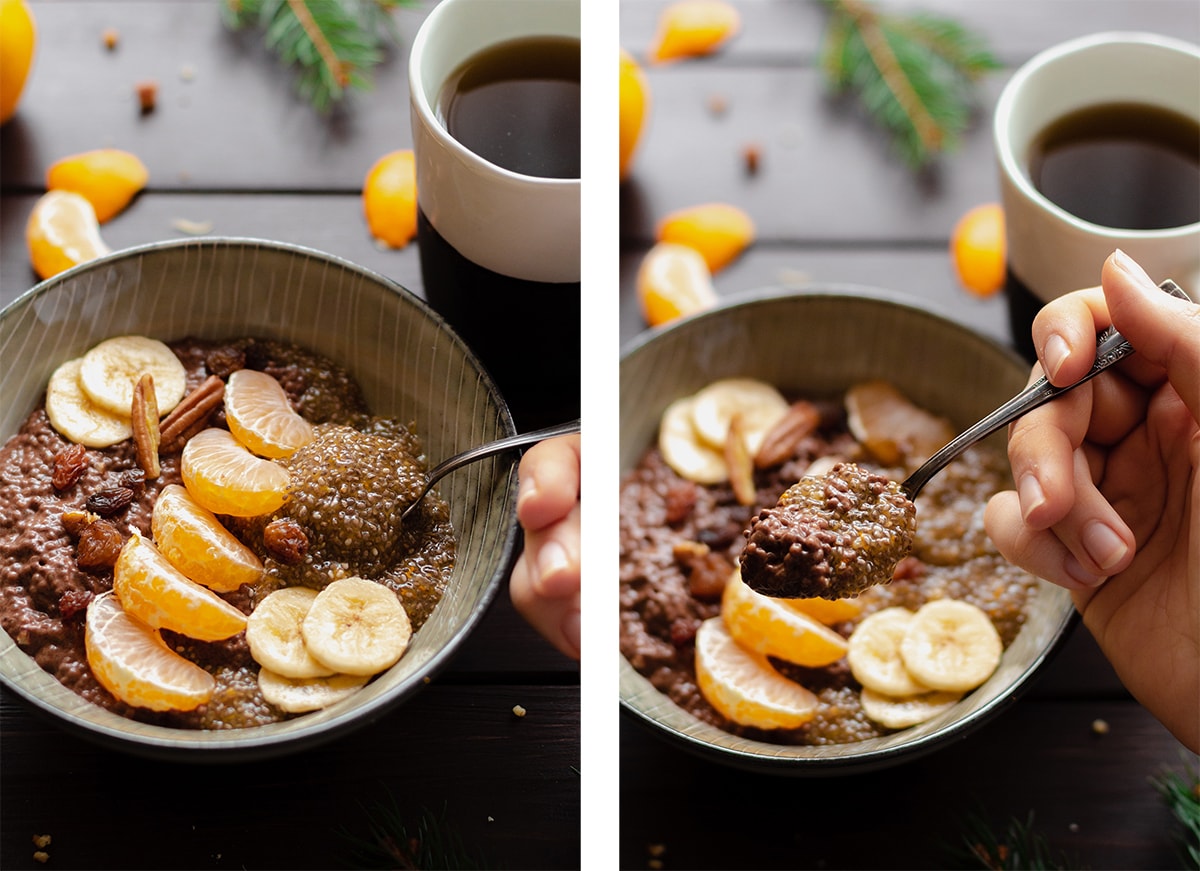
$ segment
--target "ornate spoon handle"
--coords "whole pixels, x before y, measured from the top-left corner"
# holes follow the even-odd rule
[[[960,434],[932,456],[900,485],[910,499],[914,498],[931,478],[971,445],[986,437],[1032,410],[1090,380],[1112,365],[1134,353],[1134,349],[1120,333],[1110,326],[1098,335],[1095,362],[1089,371],[1075,383],[1056,388],[1043,377]],[[1159,285],[1162,290],[1180,299],[1190,299],[1176,283],[1168,279]]]

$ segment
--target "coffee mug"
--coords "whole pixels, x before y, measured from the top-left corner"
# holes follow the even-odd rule
[[[477,354],[505,397],[520,429],[578,417],[580,386],[580,207],[578,99],[579,0],[442,0],[423,22],[412,45],[409,69],[410,104],[418,199],[418,244],[425,298]],[[531,83],[517,81],[530,64],[550,69],[527,74],[544,85],[570,66],[572,45],[575,53],[573,122],[569,77],[549,84],[567,89],[550,93],[520,90]],[[521,118],[511,130],[501,124],[510,109]],[[524,137],[523,148],[504,151],[505,140]],[[525,160],[526,151],[539,153],[543,162]]]
[[[1200,124],[1200,47],[1155,34],[1115,32],[1097,34],[1066,42],[1038,54],[1017,71],[1002,91],[994,116],[994,136],[1006,228],[1009,274],[1043,302],[1075,289],[1097,285],[1104,260],[1117,247],[1128,253],[1157,281],[1172,277],[1193,299],[1200,299],[1200,208],[1195,125]],[[1163,141],[1133,144],[1134,151],[1114,151],[1098,139],[1123,126],[1136,137],[1153,128]],[[1134,203],[1157,174],[1167,193],[1158,203]],[[1120,215],[1123,198],[1128,197],[1129,215]],[[1111,180],[1121,185],[1115,192],[1106,186]]]

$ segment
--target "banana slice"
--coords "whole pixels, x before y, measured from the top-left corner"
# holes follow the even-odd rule
[[[918,724],[934,717],[951,707],[961,698],[961,693],[936,691],[900,697],[894,697],[878,693],[868,688],[863,688],[861,695],[861,701],[864,713],[872,720],[887,728],[894,729],[904,729]]]
[[[336,580],[318,594],[301,624],[303,639],[310,654],[321,663],[339,673],[362,675],[373,675],[393,665],[404,653],[412,634],[410,621],[396,594],[383,585],[357,577]]]
[[[846,657],[853,676],[865,688],[879,694],[896,697],[909,696],[927,692],[931,689],[918,681],[908,672],[900,653],[900,647],[913,620],[914,613],[902,607],[890,607],[878,611],[865,618],[854,630],[849,639]]]
[[[126,407],[124,415],[114,414],[95,404],[82,388],[79,375],[83,359],[77,358],[63,363],[51,376],[47,388],[45,406],[51,425],[62,435],[71,441],[90,447],[101,448],[113,445],[131,437],[130,409]]]
[[[327,707],[352,695],[368,682],[370,676],[337,674],[331,676],[302,679],[289,679],[264,668],[258,674],[258,686],[266,701],[286,712],[293,713],[303,713]]]
[[[904,462],[914,467],[932,455],[955,437],[956,431],[949,422],[915,405],[889,382],[877,380],[856,384],[848,390],[844,400],[849,430],[862,445],[884,464],[894,465]]]
[[[330,676],[337,673],[312,657],[304,643],[301,626],[319,592],[306,587],[291,587],[275,591],[262,600],[247,619],[246,640],[253,658],[261,666],[284,678],[299,679]]]
[[[162,415],[169,413],[183,397],[186,387],[186,370],[170,348],[160,341],[142,336],[130,335],[111,338],[99,343],[84,355],[79,377],[84,392],[98,405],[116,414],[129,416],[134,386],[143,374],[150,374],[153,378],[158,411]]]
[[[760,380],[749,378],[730,378],[716,381],[703,388],[695,394],[692,412],[693,425],[705,443],[719,450],[725,446],[731,421],[735,415],[740,415],[747,447],[752,456],[757,453],[767,433],[788,411],[789,403],[776,388]]]
[[[930,688],[954,692],[964,692],[980,685],[994,672],[1001,658],[1002,643],[998,633],[986,613],[972,604],[960,600],[942,599],[926,603],[914,615],[899,648],[906,668],[915,679]]]
[[[721,483],[728,479],[728,469],[722,448],[714,448],[702,442],[693,424],[693,397],[683,397],[670,404],[664,412],[660,423],[658,444],[665,461],[679,475],[693,482],[709,485]]]

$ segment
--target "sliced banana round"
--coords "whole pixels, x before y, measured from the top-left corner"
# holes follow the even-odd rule
[[[855,679],[865,688],[884,695],[899,697],[928,692],[930,688],[916,680],[908,671],[901,656],[900,647],[914,617],[914,613],[903,607],[889,607],[870,614],[853,630],[848,642],[847,663]]]
[[[50,377],[47,387],[45,406],[47,415],[54,429],[71,441],[90,447],[101,448],[110,446],[130,438],[132,433],[129,409],[123,415],[115,414],[99,406],[83,391],[79,376],[83,358],[75,358],[60,365]]]
[[[330,676],[301,679],[286,678],[263,667],[258,674],[258,686],[266,701],[286,712],[301,713],[322,709],[354,694],[368,682],[371,676],[339,674]]]
[[[670,404],[661,417],[658,442],[663,458],[676,473],[690,481],[708,485],[721,483],[728,479],[728,467],[724,457],[723,449],[716,449],[702,442],[693,424],[693,397],[683,397]]]
[[[914,695],[895,697],[875,692],[868,688],[863,688],[861,695],[861,701],[864,713],[872,720],[887,728],[894,729],[908,728],[930,719],[951,707],[962,697],[961,693],[940,691],[932,691]]]
[[[980,685],[991,675],[999,664],[1002,652],[1002,643],[998,633],[986,613],[976,606],[960,600],[942,599],[926,603],[913,616],[899,649],[905,666],[916,680],[930,688],[962,693]]]
[[[774,386],[754,378],[728,378],[713,382],[695,393],[692,411],[693,424],[700,437],[710,446],[723,451],[731,421],[735,415],[740,415],[747,447],[751,455],[756,454],[767,433],[788,411],[789,403]]]
[[[411,623],[396,594],[384,585],[357,577],[349,577],[332,582],[315,598],[301,624],[301,630],[307,651],[321,663],[339,673],[369,675],[382,671],[397,662],[406,649],[412,634]]]
[[[79,377],[84,391],[98,405],[116,414],[130,415],[134,386],[143,374],[150,374],[153,379],[158,410],[162,416],[168,413],[181,401],[186,389],[186,369],[166,343],[137,334],[110,338],[99,343],[84,355]]]
[[[246,640],[253,658],[261,666],[282,677],[300,679],[334,675],[336,671],[322,664],[308,652],[301,630],[301,625],[318,595],[318,591],[305,587],[290,587],[274,591],[261,601],[247,619]]]

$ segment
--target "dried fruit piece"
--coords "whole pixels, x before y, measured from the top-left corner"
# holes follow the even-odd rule
[[[86,447],[81,444],[72,444],[57,453],[54,458],[51,483],[55,490],[62,491],[67,489],[75,484],[88,468],[88,460]]]
[[[129,152],[113,148],[105,148],[85,152],[65,157],[51,164],[46,173],[46,189],[70,191],[81,195],[92,204],[98,222],[103,224],[123,210],[138,192],[145,188],[149,175],[148,170],[138,157]]]
[[[132,502],[135,494],[132,489],[122,486],[114,486],[105,488],[88,496],[85,506],[88,511],[103,517],[109,517],[127,509]]]
[[[110,249],[100,236],[99,227],[94,208],[83,196],[69,191],[51,190],[38,199],[26,224],[26,241],[31,264],[37,275],[44,280],[80,264],[110,253]]]
[[[107,520],[99,519],[88,524],[80,531],[77,549],[77,564],[84,569],[110,569],[114,566],[123,547],[125,540],[119,529]]]
[[[706,203],[678,210],[669,214],[660,221],[656,234],[658,241],[685,245],[698,251],[704,259],[710,273],[714,275],[734,261],[755,238],[756,230],[752,220],[741,208],[724,203]]]
[[[88,663],[97,680],[116,697],[128,704],[153,710],[191,710],[211,699],[216,686],[215,679],[206,671],[171,650],[152,629],[125,612],[115,594],[106,593],[92,599],[87,608],[85,638],[85,646]]]
[[[1002,207],[996,203],[988,203],[971,208],[955,223],[950,242],[950,253],[959,282],[967,290],[979,296],[991,296],[1003,288],[1006,275],[1006,234]]]
[[[703,622],[697,631],[695,639],[695,663],[698,688],[720,714],[739,724],[765,729],[796,728],[814,718],[818,707],[818,699],[813,693],[784,677],[772,668],[765,656],[753,653],[740,646],[730,634],[721,617],[713,617]]]
[[[251,369],[241,369],[230,374],[224,396],[224,404],[227,423],[232,434],[244,445],[258,455],[275,458],[288,456],[314,438],[313,427],[293,409],[287,395],[277,380],[267,373]]]
[[[699,312],[715,306],[718,300],[709,269],[701,254],[693,247],[660,241],[647,252],[639,268],[636,281],[636,290],[643,317],[649,326],[659,326],[679,318]]]
[[[168,629],[199,640],[212,641],[228,638],[244,630],[246,619],[242,612],[208,589],[190,580],[180,572],[148,541],[135,534],[124,545],[114,567],[113,588],[126,612],[153,628]]]
[[[263,531],[263,543],[269,554],[284,565],[295,565],[303,562],[309,548],[309,540],[303,527],[292,518],[279,518],[267,524]]]
[[[366,175],[362,192],[364,214],[370,231],[374,238],[392,248],[403,248],[415,237],[417,224],[417,197],[414,152],[410,149],[392,151],[378,159]]]
[[[651,61],[657,63],[683,58],[710,54],[722,46],[739,31],[741,22],[738,10],[725,0],[678,0],[665,8],[660,15],[657,29],[649,54]]]
[[[238,516],[257,516],[273,512],[286,501],[289,473],[271,460],[255,456],[227,431],[210,427],[186,442],[181,459],[181,474],[185,485],[196,502],[214,513]]]

